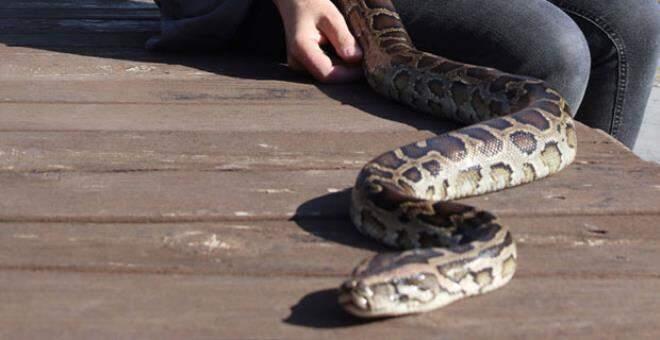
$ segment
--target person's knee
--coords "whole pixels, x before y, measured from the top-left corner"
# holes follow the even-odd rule
[[[576,111],[583,98],[589,80],[591,65],[591,57],[588,44],[582,32],[575,23],[571,22],[564,25],[559,25],[553,29],[552,34],[546,35],[545,46],[540,55],[538,69],[539,77],[544,80],[551,86],[562,94],[574,111]]]
[[[618,18],[625,21],[621,23],[617,23],[618,29],[625,32],[625,45],[638,51],[650,53],[652,57],[656,57],[660,49],[660,15],[659,6],[656,0],[631,0],[628,4],[628,8],[623,11],[627,14]],[[622,4],[617,2],[617,7]]]

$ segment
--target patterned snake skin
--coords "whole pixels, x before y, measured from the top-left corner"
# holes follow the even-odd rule
[[[349,312],[360,317],[393,316],[428,311],[448,304],[461,298],[484,293],[505,285],[513,277],[517,258],[515,244],[510,233],[491,213],[449,201],[454,199],[486,193],[530,182],[557,172],[571,163],[575,157],[577,143],[574,125],[567,105],[562,97],[540,80],[453,61],[415,49],[390,0],[337,0],[338,4],[364,51],[364,70],[369,84],[378,92],[423,112],[473,125],[387,152],[371,161],[361,170],[352,193],[351,218],[359,231],[389,246],[412,250],[378,255],[361,263],[340,289],[339,303]]]

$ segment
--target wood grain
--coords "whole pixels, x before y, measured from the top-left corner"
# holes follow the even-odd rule
[[[439,312],[368,323],[360,322],[345,315],[336,305],[335,279],[321,278],[268,278],[209,276],[182,276],[25,272],[2,271],[0,275],[0,297],[4,307],[0,312],[1,327],[0,334],[8,338],[31,338],[44,336],[63,338],[200,338],[226,339],[249,338],[285,339],[294,338],[381,337],[391,339],[408,339],[412,336],[423,339],[452,338],[493,338],[502,339],[536,337],[606,337],[615,334],[652,339],[658,337],[658,317],[660,281],[656,279],[644,279],[518,278],[506,289],[455,304]]]
[[[328,219],[298,218],[294,221],[244,221],[205,223],[164,223],[154,224],[132,223],[85,224],[79,223],[0,223],[0,269],[29,271],[125,273],[157,273],[173,275],[224,275],[264,277],[277,276],[314,276],[344,278],[360,260],[387,249],[359,234],[347,219]],[[660,278],[660,238],[653,223],[659,215],[646,216],[508,217],[501,220],[513,230],[521,257],[517,277],[610,278]]]
[[[454,128],[454,124],[433,120],[376,96],[363,84],[319,85],[273,61],[229,53],[176,55],[143,51],[144,40],[158,33],[158,12],[152,0],[5,0],[0,3],[0,291],[0,338],[160,338],[388,338],[660,338],[660,232],[660,166],[640,160],[611,137],[578,124],[579,150],[576,163],[558,175],[536,183],[465,201],[496,212],[513,231],[521,254],[518,275],[507,288],[424,315],[366,323],[351,318],[337,307],[335,288],[360,259],[387,250],[358,234],[347,219],[348,192],[361,165],[384,150]]]
[[[137,171],[123,170],[97,173],[59,172],[32,173],[0,172],[0,182],[5,200],[0,201],[0,221],[125,221],[129,222],[152,221],[201,221],[287,218],[294,216],[347,216],[348,195],[334,193],[351,186],[358,172],[352,169],[326,170],[253,171],[236,171],[232,167],[201,171]],[[585,161],[578,163],[561,173],[541,181],[493,194],[462,200],[502,215],[650,214],[658,211],[659,171],[656,165],[641,162],[633,166]]]

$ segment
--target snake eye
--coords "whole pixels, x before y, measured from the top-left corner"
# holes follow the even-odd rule
[[[426,275],[423,273],[419,273],[406,279],[405,282],[410,285],[414,285],[417,286],[421,284],[426,279]]]
[[[416,281],[421,282],[425,280],[426,280],[426,274],[422,273],[420,273],[416,275],[412,278]]]
[[[437,286],[437,283],[434,276],[432,274],[424,273],[419,273],[410,277],[405,280],[408,285],[416,286],[420,290],[425,291],[430,290]]]

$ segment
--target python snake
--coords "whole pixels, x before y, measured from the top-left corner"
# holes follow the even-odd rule
[[[415,48],[390,0],[336,0],[337,4],[364,52],[363,66],[367,81],[375,91],[420,111],[472,125],[389,151],[367,163],[361,171],[351,194],[351,219],[359,231],[387,245],[405,250],[380,254],[361,263],[340,289],[339,302],[348,312],[360,317],[381,317],[423,312],[438,308],[462,298],[488,292],[509,283],[515,271],[517,258],[515,243],[508,229],[499,223],[494,215],[450,200],[486,193],[530,182],[557,172],[571,163],[575,157],[577,144],[574,124],[566,101],[541,80],[502,72],[495,69],[461,63],[420,51]]]

